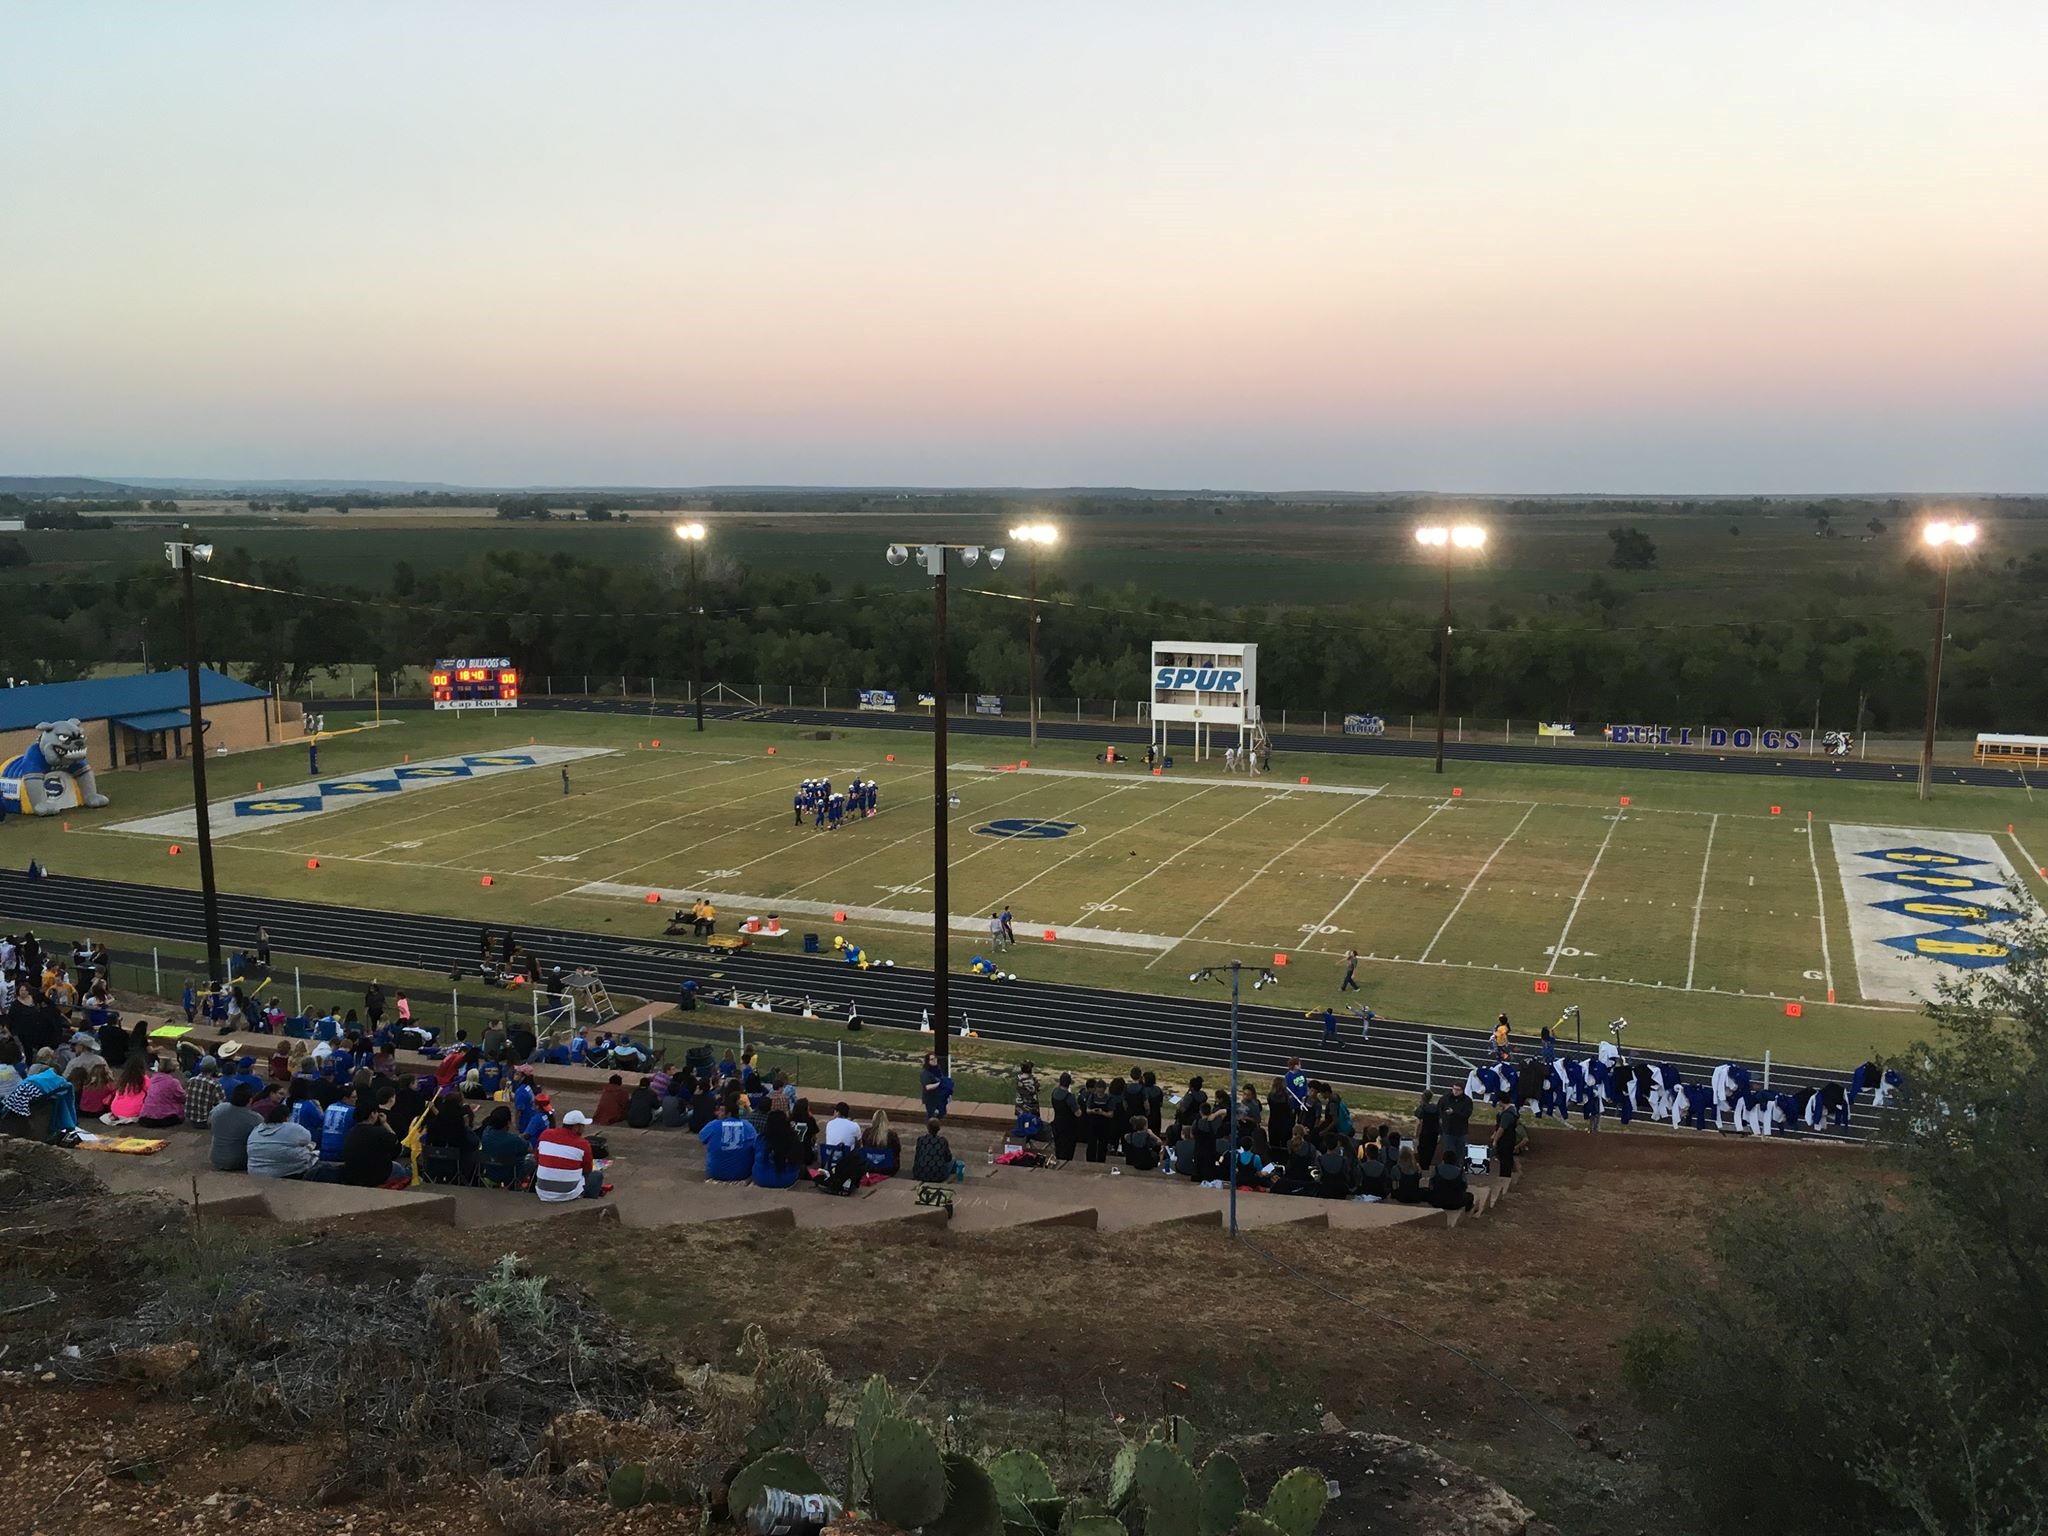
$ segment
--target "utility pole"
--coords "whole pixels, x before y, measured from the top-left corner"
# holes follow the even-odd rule
[[[166,546],[167,559],[182,572],[183,619],[190,727],[188,735],[192,775],[197,848],[199,855],[207,964],[210,981],[224,980],[223,951],[210,829],[196,603],[195,560],[211,560],[212,546],[191,543],[191,528],[182,526],[178,542]]]
[[[1029,563],[1029,588],[1027,642],[1029,664],[1028,731],[1029,746],[1035,753],[1039,719],[1039,680],[1038,639],[1041,620],[1038,593],[1038,565],[1039,549],[1053,545],[1058,541],[1059,531],[1055,525],[1038,521],[1014,527],[1009,531],[1011,539],[1024,545]]]
[[[694,704],[695,729],[700,733],[704,731],[702,612],[700,589],[700,548],[708,533],[704,523],[692,521],[677,524],[674,528],[675,536],[688,546],[689,558],[686,600],[690,615],[692,660],[692,693]]]
[[[934,820],[933,1037],[938,1070],[943,1076],[949,1072],[949,1012],[950,954],[948,728],[946,652],[947,642],[947,587],[944,546],[928,546],[924,554],[933,578],[934,608],[933,673],[934,781],[933,804]]]
[[[1436,728],[1435,772],[1441,774],[1444,770],[1448,683],[1448,665],[1452,632],[1451,573],[1452,551],[1456,549],[1476,552],[1484,548],[1488,536],[1484,528],[1467,524],[1452,526],[1426,526],[1415,529],[1416,541],[1426,549],[1433,548],[1441,551],[1443,566],[1443,596],[1439,638],[1439,693]]]

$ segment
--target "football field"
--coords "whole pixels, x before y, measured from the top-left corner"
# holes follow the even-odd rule
[[[1259,779],[1185,764],[1162,776],[1049,742],[1029,764],[1001,755],[1016,743],[957,735],[948,813],[955,967],[983,954],[1020,974],[1184,993],[1192,970],[1229,958],[1287,966],[1288,998],[1307,1010],[1363,1000],[1385,1013],[1471,1025],[1505,1009],[1536,1023],[1577,1002],[1591,1026],[1619,1013],[1676,1043],[1825,1034],[1887,1039],[1912,1031],[1916,997],[1940,970],[1989,963],[2009,900],[1975,894],[2035,866],[2027,841],[2048,842],[2028,800],[2009,791],[1955,790],[1924,807],[1895,785],[1771,783],[1713,775],[1454,764],[1442,779],[1409,760],[1299,755]],[[303,746],[217,761],[213,829],[225,888],[549,925],[658,933],[669,909],[702,895],[718,903],[721,933],[773,912],[792,933],[842,937],[877,959],[930,963],[933,775],[925,737],[853,729],[816,742],[787,727],[719,722],[704,737],[681,731],[658,745],[631,719],[537,713],[519,730],[422,716],[323,743],[321,777],[264,783],[260,765],[306,767]],[[167,851],[192,825],[172,774],[118,777],[118,803],[50,848],[58,870],[189,884],[192,860]],[[792,806],[799,781],[827,777],[841,790],[857,775],[879,784],[879,812],[821,829]],[[988,943],[989,916],[1007,905],[1020,942],[998,957]],[[1337,995],[1345,951],[1359,952],[1362,992]]]

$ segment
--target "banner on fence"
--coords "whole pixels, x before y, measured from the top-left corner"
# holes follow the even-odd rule
[[[1540,737],[1567,738],[1576,737],[1575,724],[1566,722],[1543,722],[1538,725],[1537,732]]]
[[[920,691],[916,696],[916,703],[919,707],[934,708],[937,702],[933,693]]]
[[[1385,736],[1385,727],[1383,717],[1371,714],[1346,714],[1343,719],[1343,733],[1347,735],[1357,735],[1375,737]]]
[[[897,706],[896,694],[889,690],[859,690],[859,709],[866,711],[894,711]]]
[[[1003,714],[1003,698],[998,694],[979,694],[974,697],[974,712],[982,715],[999,716]]]
[[[1602,728],[1603,739],[1615,744],[1689,747],[1702,746],[1711,749],[1797,751],[1802,749],[1808,732],[1797,728],[1714,727],[1709,728],[1608,724]]]

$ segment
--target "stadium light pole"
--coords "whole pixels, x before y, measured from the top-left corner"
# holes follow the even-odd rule
[[[1219,981],[1218,970],[1228,969],[1231,995],[1230,1030],[1230,1064],[1228,1162],[1226,1170],[1226,1188],[1228,1192],[1228,1230],[1234,1238],[1238,1231],[1237,1217],[1239,1096],[1239,1018],[1243,961],[1231,960],[1225,967],[1207,967],[1190,975],[1190,982]],[[1256,991],[1278,983],[1279,977],[1270,967],[1261,967],[1253,984]]]
[[[1946,614],[1952,556],[1957,549],[1967,549],[1975,545],[1979,530],[1974,523],[1937,520],[1924,524],[1920,532],[1924,545],[1932,552],[1938,567],[1935,625],[1931,652],[1922,749],[1918,777],[1918,798],[1923,801],[1931,799],[1934,749],[1940,684],[1945,642]]]
[[[699,587],[700,567],[699,562],[700,550],[707,533],[704,523],[691,521],[675,525],[675,536],[686,544],[689,552],[689,568],[687,602],[691,616],[692,688],[695,712],[695,727],[698,732],[705,730],[703,690],[702,610]]]
[[[1416,529],[1416,541],[1426,549],[1441,550],[1443,585],[1442,615],[1439,636],[1439,693],[1436,734],[1435,772],[1441,774],[1444,770],[1449,658],[1452,628],[1451,585],[1452,556],[1455,550],[1479,551],[1487,542],[1486,529],[1474,525],[1460,524],[1451,526],[1424,526]]]
[[[934,828],[933,997],[932,1004],[934,1053],[940,1072],[949,1070],[950,895],[949,888],[946,635],[948,553],[956,553],[965,568],[978,564],[984,552],[982,546],[929,543],[917,547],[917,560],[932,578],[934,605],[932,676],[934,746],[933,824]],[[902,566],[912,557],[910,548],[901,544],[888,545],[885,556],[891,566]],[[999,569],[1007,556],[1003,547],[986,549],[990,569]]]
[[[1028,736],[1030,748],[1035,751],[1039,719],[1039,689],[1038,634],[1041,621],[1038,600],[1038,556],[1040,548],[1049,548],[1058,542],[1058,529],[1052,524],[1040,522],[1020,525],[1009,530],[1009,539],[1023,545],[1028,558],[1029,592],[1027,637],[1029,665]]]
[[[194,564],[212,560],[212,545],[192,542],[190,525],[183,525],[180,539],[164,545],[167,562],[182,573],[182,601],[188,695],[189,733],[197,847],[199,855],[204,929],[209,980],[224,980],[221,929],[211,841],[202,706]]]

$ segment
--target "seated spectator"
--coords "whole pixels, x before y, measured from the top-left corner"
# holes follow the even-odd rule
[[[661,1101],[655,1092],[650,1078],[642,1078],[629,1097],[624,1114],[625,1123],[630,1127],[644,1129],[652,1126]]]
[[[342,1158],[344,1142],[356,1119],[356,1091],[353,1083],[340,1086],[336,1096],[323,1110],[322,1127],[319,1140],[322,1161],[337,1162]]]
[[[1395,1167],[1392,1198],[1399,1203],[1418,1203],[1423,1199],[1422,1172],[1412,1144],[1404,1144],[1400,1150]]]
[[[224,1103],[217,1104],[209,1116],[211,1139],[209,1159],[213,1169],[226,1172],[247,1171],[247,1145],[250,1134],[262,1121],[262,1117],[249,1108],[256,1092],[246,1084],[237,1084]]]
[[[835,1105],[832,1118],[826,1122],[822,1135],[821,1161],[830,1162],[847,1150],[858,1146],[861,1140],[861,1127],[851,1118],[849,1108],[843,1101]]]
[[[340,1181],[353,1187],[403,1189],[411,1184],[413,1171],[402,1144],[386,1123],[386,1110],[383,1104],[373,1104],[351,1124],[342,1141],[340,1161]]]
[[[436,1181],[467,1180],[473,1172],[476,1143],[472,1128],[470,1107],[462,1096],[444,1092],[437,1096],[426,1111],[420,1137],[423,1171]]]
[[[804,1166],[809,1168],[816,1159],[816,1150],[821,1129],[812,1112],[807,1098],[798,1098],[790,1115],[792,1128],[797,1138]]]
[[[1121,1141],[1125,1164],[1135,1171],[1152,1171],[1160,1166],[1163,1145],[1160,1139],[1151,1129],[1148,1117],[1141,1113],[1130,1117],[1130,1128]]]
[[[76,1084],[95,1066],[108,1067],[108,1062],[100,1051],[97,1035],[88,1031],[79,1031],[71,1037],[69,1059],[61,1064],[62,1073]]]
[[[142,1052],[131,1052],[114,1079],[114,1093],[106,1111],[101,1117],[103,1123],[110,1126],[133,1124],[140,1119],[144,1099],[148,1060]]]
[[[1364,1150],[1358,1169],[1358,1194],[1375,1200],[1385,1200],[1391,1192],[1391,1177],[1378,1142],[1369,1142]]]
[[[0,1097],[0,1105],[8,1114],[26,1117],[32,1114],[38,1102],[48,1102],[51,1128],[48,1139],[53,1145],[78,1146],[76,1092],[55,1067],[53,1050],[38,1051],[36,1065],[20,1074],[19,1080],[8,1086]]]
[[[224,1075],[222,1081],[223,1092],[231,1094],[233,1087],[245,1084],[251,1088],[253,1097],[261,1093],[266,1085],[264,1079],[255,1073],[255,1057],[243,1054],[235,1060],[233,1072]]]
[[[519,1188],[530,1175],[530,1146],[513,1128],[513,1111],[510,1105],[498,1105],[491,1110],[483,1125],[478,1155],[478,1179],[485,1186],[501,1188]]]
[[[898,1172],[901,1162],[900,1137],[890,1128],[886,1112],[877,1110],[860,1138],[860,1151],[869,1171],[886,1176],[892,1176]]]
[[[1462,1160],[1453,1160],[1447,1150],[1434,1170],[1429,1183],[1427,1203],[1441,1209],[1470,1211],[1474,1206],[1474,1199],[1467,1186],[1465,1170]]]
[[[613,1074],[609,1078],[605,1087],[601,1090],[596,1106],[594,1120],[600,1126],[621,1124],[625,1122],[631,1099],[620,1074]]]
[[[1348,1199],[1354,1191],[1352,1164],[1341,1139],[1333,1131],[1325,1134],[1314,1164],[1316,1193],[1324,1198]]]
[[[322,1165],[314,1138],[305,1126],[294,1120],[286,1104],[273,1102],[262,1118],[262,1123],[251,1130],[246,1143],[246,1166],[250,1176],[262,1178],[332,1180],[336,1174],[333,1165]]]
[[[591,1123],[588,1115],[572,1110],[563,1115],[561,1125],[542,1130],[537,1141],[534,1186],[538,1199],[549,1203],[599,1197],[606,1191],[595,1163],[594,1149],[580,1131]]]
[[[83,1117],[98,1117],[106,1115],[114,1098],[115,1086],[106,1063],[95,1055],[96,1064],[80,1073],[76,1060],[65,1074],[66,1080],[72,1084],[77,1097],[77,1112]],[[12,1080],[20,1081],[17,1073]]]
[[[152,1059],[145,1082],[139,1124],[147,1129],[166,1129],[184,1124],[187,1096],[184,1082],[175,1071],[166,1069],[162,1063]]]
[[[798,1140],[785,1110],[776,1108],[769,1111],[757,1139],[752,1172],[752,1180],[758,1187],[779,1189],[793,1186],[803,1169],[804,1164]]]
[[[943,1133],[941,1120],[935,1117],[928,1120],[925,1133],[914,1143],[911,1176],[920,1182],[941,1183],[952,1180],[955,1161],[949,1141]]]
[[[667,1092],[660,1097],[658,1108],[658,1124],[665,1129],[681,1129],[687,1124],[689,1109],[689,1080],[680,1074],[671,1078],[667,1086]]]
[[[219,1080],[217,1061],[211,1056],[204,1056],[199,1059],[186,1083],[186,1119],[188,1125],[204,1127],[209,1124],[212,1109],[225,1100]]]
[[[750,1120],[734,1112],[726,1105],[721,1105],[714,1120],[699,1134],[706,1150],[706,1174],[708,1179],[719,1182],[745,1182],[752,1176],[760,1136]]]

